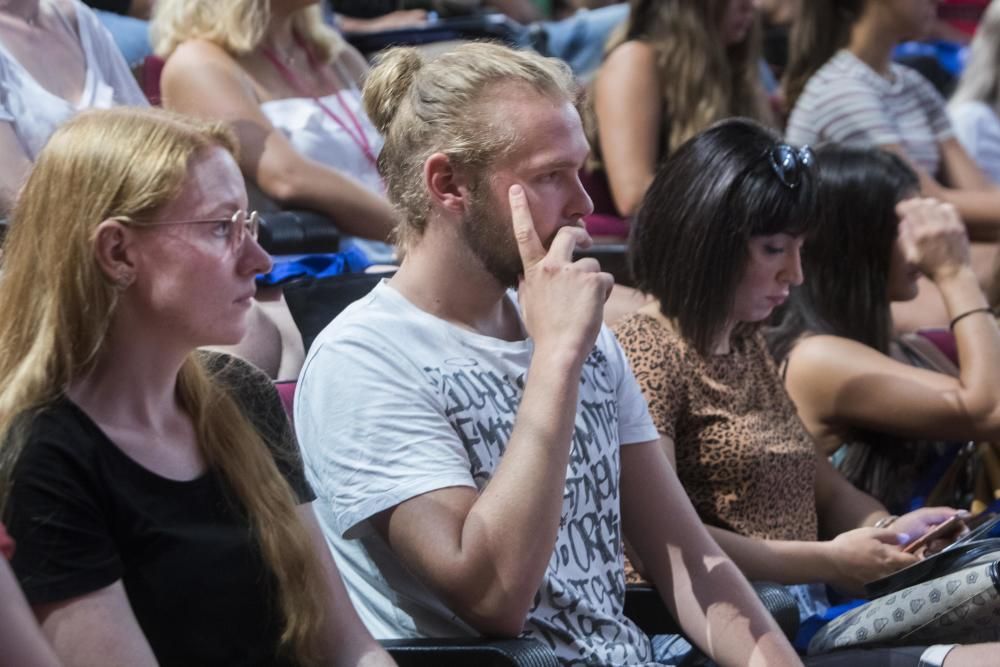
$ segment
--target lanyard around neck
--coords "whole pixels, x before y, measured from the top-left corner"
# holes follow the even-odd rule
[[[377,168],[377,158],[358,118],[352,110],[341,99],[339,91],[334,94],[334,98],[350,122],[350,126],[316,95],[309,93],[296,74],[278,58],[276,54],[271,48],[262,45],[260,49],[262,54],[268,59],[291,87],[304,97],[308,97],[332,120],[344,130],[365,156],[371,164]],[[317,65],[310,50],[301,41],[297,34],[296,42],[306,53],[311,67],[315,70]]]

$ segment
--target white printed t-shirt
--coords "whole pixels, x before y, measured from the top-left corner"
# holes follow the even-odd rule
[[[295,423],[309,481],[318,496],[315,507],[321,525],[359,615],[377,639],[478,635],[403,567],[369,522],[370,517],[416,496],[445,487],[464,486],[482,490],[493,475],[511,434],[533,348],[531,340],[508,342],[462,329],[422,311],[383,281],[366,297],[351,305],[318,336],[307,357],[296,392]],[[556,546],[525,626],[524,634],[551,646],[563,664],[653,665],[648,638],[623,615],[624,583],[619,489],[620,445],[655,440],[658,436],[637,383],[613,334],[603,326],[582,373],[576,422]]]
[[[934,177],[938,172],[940,164],[940,143],[954,135],[943,99],[930,82],[914,69],[891,62],[888,78],[882,76],[848,50],[841,50],[810,78],[790,115],[786,133],[788,142],[799,145],[813,145],[833,141],[848,144],[867,146],[899,145],[913,164],[918,165]]]

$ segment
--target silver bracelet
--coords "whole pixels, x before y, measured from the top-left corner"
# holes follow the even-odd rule
[[[873,526],[875,528],[887,528],[899,518],[898,515],[890,515],[881,518],[874,523]]]

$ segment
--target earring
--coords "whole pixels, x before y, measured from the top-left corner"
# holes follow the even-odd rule
[[[123,291],[129,287],[133,283],[135,276],[131,273],[122,269],[116,277],[114,281],[114,285],[119,291]]]

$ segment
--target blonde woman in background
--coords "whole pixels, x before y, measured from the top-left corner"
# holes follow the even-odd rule
[[[359,85],[368,67],[363,58],[323,22],[317,0],[159,0],[153,17],[152,36],[156,52],[167,59],[161,81],[164,106],[184,113],[228,123],[238,135],[241,147],[240,166],[246,178],[279,204],[313,209],[329,216],[343,233],[384,242],[395,225],[395,214],[387,202],[375,162],[383,142],[361,107]]]
[[[759,37],[753,0],[631,0],[629,19],[610,40],[592,90],[592,112],[588,130],[595,157],[607,175],[614,203],[621,216],[633,216],[652,179],[658,163],[687,139],[720,119],[732,116],[748,116],[772,125],[774,121],[759,76]]]
[[[1000,3],[992,2],[983,16],[971,45],[969,60],[949,104],[948,109],[957,137],[965,149],[993,181],[1000,183],[1000,93]]]
[[[57,131],[39,157],[15,208],[0,281],[0,490],[7,529],[18,544],[11,564],[57,656],[68,665],[237,665],[392,664],[355,615],[312,513],[312,498],[280,403],[268,379],[248,365],[222,356],[194,352],[199,345],[236,343],[246,332],[255,274],[269,269],[270,260],[255,241],[256,213],[247,213],[246,191],[233,154],[235,138],[219,124],[201,123],[158,110],[115,109],[82,113]]]

